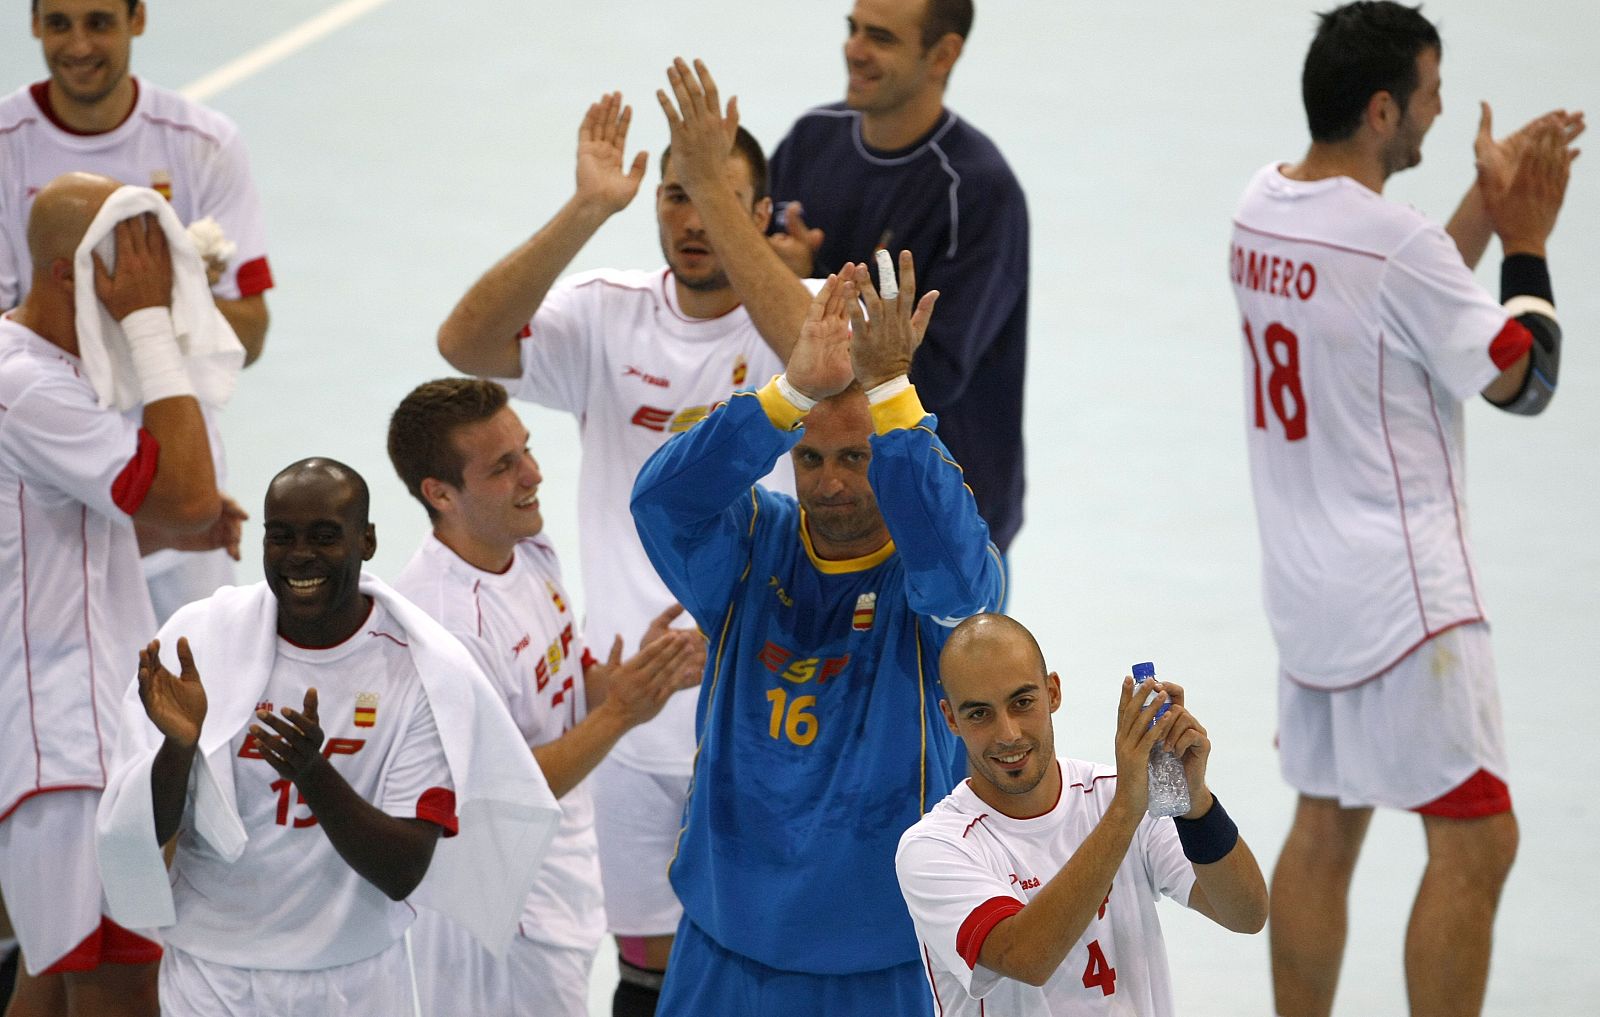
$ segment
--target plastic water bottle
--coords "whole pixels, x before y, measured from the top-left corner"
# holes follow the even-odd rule
[[[1181,760],[1159,742],[1151,750],[1148,766],[1149,787],[1147,812],[1154,818],[1183,815],[1191,809],[1191,800],[1185,772]],[[1156,675],[1152,661],[1133,665],[1132,674],[1136,687]],[[1170,707],[1170,701],[1162,705],[1151,722],[1152,726]],[[1146,706],[1155,697],[1156,693],[1151,690],[1144,700]]]

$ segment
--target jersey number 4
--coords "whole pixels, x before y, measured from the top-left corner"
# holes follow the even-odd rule
[[[1263,383],[1262,353],[1257,350],[1254,331],[1248,319],[1243,324],[1244,341],[1253,363],[1254,428],[1267,429],[1263,390],[1283,427],[1285,439],[1291,442],[1305,439],[1307,432],[1307,409],[1300,375],[1299,342],[1296,334],[1278,322],[1269,323],[1262,337],[1265,357],[1271,369]]]
[[[1115,992],[1116,969],[1110,966],[1097,940],[1093,940],[1087,947],[1089,959],[1082,977],[1082,983],[1085,988],[1099,987],[1104,997],[1111,995]]]

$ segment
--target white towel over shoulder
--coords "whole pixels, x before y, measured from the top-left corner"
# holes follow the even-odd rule
[[[246,352],[214,302],[201,256],[170,204],[153,189],[123,185],[106,200],[77,249],[74,258],[76,323],[81,360],[102,407],[124,412],[142,404],[143,398],[120,325],[112,318],[95,293],[93,254],[98,252],[109,271],[115,272],[115,226],[124,220],[146,212],[155,213],[167,237],[173,268],[171,315],[179,349],[200,403],[221,409],[231,398]]]
[[[379,602],[403,629],[435,719],[455,789],[460,834],[439,840],[427,875],[410,899],[451,916],[496,955],[504,954],[560,817],[560,808],[507,710],[464,646],[429,616],[370,574],[362,574],[360,589]],[[225,858],[237,859],[248,837],[240,818],[232,778],[231,739],[250,722],[272,670],[276,649],[276,600],[263,582],[250,587],[224,587],[213,596],[180,609],[160,632],[163,662],[176,673],[175,647],[179,634],[206,650],[205,682],[208,704],[185,812],[195,832]],[[109,915],[128,928],[159,928],[176,922],[169,880],[154,834],[150,771],[163,738],[143,712],[135,680],[124,696],[118,746],[97,821],[97,847]]]

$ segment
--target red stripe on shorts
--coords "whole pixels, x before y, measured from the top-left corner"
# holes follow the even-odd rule
[[[42,973],[46,975],[59,973],[89,971],[106,964],[133,965],[153,963],[160,960],[163,951],[160,945],[122,927],[106,917],[102,917],[100,925],[86,938]]]
[[[1512,806],[1508,785],[1485,770],[1479,769],[1463,783],[1435,800],[1412,810],[1416,813],[1455,819],[1468,819],[1483,818],[1509,812]]]

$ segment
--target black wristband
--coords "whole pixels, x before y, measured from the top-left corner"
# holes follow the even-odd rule
[[[1173,818],[1184,856],[1194,864],[1209,864],[1219,861],[1232,851],[1239,839],[1237,827],[1214,794],[1212,807],[1201,817],[1193,820],[1180,817]]]
[[[1503,259],[1501,270],[1501,302],[1505,303],[1515,297],[1524,295],[1541,298],[1554,306],[1553,292],[1546,259],[1533,254],[1510,254]]]

